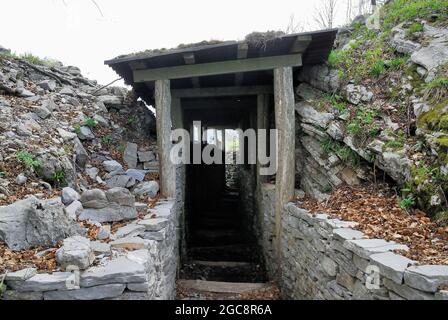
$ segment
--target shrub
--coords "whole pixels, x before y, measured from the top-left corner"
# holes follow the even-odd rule
[[[42,165],[40,161],[35,159],[33,155],[25,151],[18,151],[16,154],[16,158],[21,162],[24,164],[27,169],[38,170],[41,166]]]
[[[74,124],[73,127],[76,134],[80,134],[81,130],[81,125],[79,124]]]
[[[360,159],[357,153],[352,150],[351,148],[336,141],[330,138],[327,138],[321,141],[321,147],[323,151],[327,154],[334,152],[340,159],[344,164],[349,165],[353,167],[358,167],[360,163]]]
[[[407,29],[407,33],[410,34],[414,34],[414,33],[423,31],[423,24],[419,23],[414,23]]]
[[[102,137],[102,142],[107,145],[112,143],[113,141],[113,139],[111,135],[106,135]]]
[[[374,76],[378,77],[385,72],[385,64],[383,60],[379,60],[374,63],[370,70],[370,74]]]
[[[87,116],[84,120],[84,125],[89,126],[87,127],[93,128],[98,125],[98,123],[95,119],[88,117]]]
[[[410,196],[407,197],[402,199],[401,200],[399,204],[402,209],[406,210],[408,209],[416,204],[415,199],[414,197]]]
[[[56,184],[60,186],[65,185],[66,183],[65,172],[63,170],[59,170],[55,172],[52,177],[52,181]]]

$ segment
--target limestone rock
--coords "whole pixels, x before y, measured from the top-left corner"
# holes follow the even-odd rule
[[[116,239],[118,239],[126,237],[134,237],[143,234],[146,229],[145,226],[138,224],[128,224],[128,225],[121,227],[116,231],[114,235],[115,235]]]
[[[107,284],[93,287],[77,289],[78,290],[61,290],[45,292],[44,295],[44,300],[93,300],[108,299],[117,297],[121,295],[126,287],[126,284]]]
[[[135,198],[126,188],[113,188],[104,193],[102,190],[96,189],[84,192],[81,197],[81,201],[84,207],[83,211],[79,217],[80,220],[90,220],[100,222],[119,221],[136,218],[137,216],[137,212],[135,206]]]
[[[49,91],[54,91],[56,88],[56,84],[55,80],[44,80],[40,82],[37,85],[43,89]]]
[[[77,134],[79,139],[82,140],[93,140],[95,137],[93,133],[89,127],[87,126],[82,126],[79,128],[79,132]]]
[[[29,279],[37,274],[37,269],[35,268],[27,268],[14,272],[6,274],[5,281],[24,281]]]
[[[155,198],[157,195],[159,191],[159,185],[157,181],[146,181],[139,184],[134,188],[133,193],[136,196],[148,196],[151,198]]]
[[[60,136],[64,141],[65,142],[70,141],[77,137],[76,133],[70,132],[65,130],[61,128],[57,128],[57,130]]]
[[[62,203],[67,206],[71,204],[71,203],[80,199],[80,196],[77,191],[69,187],[66,187],[62,189],[62,193],[61,200],[62,198]]]
[[[141,220],[139,223],[138,221],[138,225],[144,226],[146,231],[159,231],[167,226],[168,222],[168,219],[162,218],[155,218],[153,219],[149,219]]]
[[[144,266],[140,264],[123,257],[118,258],[110,261],[104,266],[92,267],[82,273],[80,281],[81,287],[90,287],[107,284],[116,283],[139,283],[146,282],[147,277]]]
[[[344,247],[353,252],[359,256],[363,258],[368,259],[372,254],[385,252],[395,250],[408,250],[408,246],[398,244],[392,241],[388,241],[380,239],[358,239],[356,240],[348,240],[344,242]]]
[[[0,239],[6,243],[12,250],[21,250],[40,245],[47,246],[52,246],[69,236],[76,235],[84,233],[83,229],[75,222],[71,220],[66,216],[62,204],[53,204],[42,202],[34,197],[19,201],[11,205],[0,207]]]
[[[302,122],[309,123],[315,125],[319,127],[326,128],[330,121],[334,119],[333,115],[329,113],[319,112],[315,110],[312,106],[307,103],[303,102],[298,102],[300,103],[296,103],[295,108],[296,111],[301,118]]]
[[[406,269],[404,273],[404,277],[405,283],[411,287],[427,292],[436,292],[440,286],[444,286],[448,285],[448,265],[422,265],[420,266],[412,266]]]
[[[74,236],[66,239],[63,242],[63,246],[56,251],[56,259],[59,264],[64,268],[68,266],[77,266],[80,270],[85,269],[89,267],[93,262],[95,258],[93,252],[90,247],[90,240],[86,238],[78,236]]]
[[[137,166],[138,157],[137,152],[138,152],[138,148],[137,144],[128,142],[125,149],[123,157],[124,162],[129,166],[127,167],[134,170]]]
[[[144,248],[146,243],[145,244],[145,240],[139,237],[126,237],[128,238],[123,238],[116,240],[112,241],[110,244],[112,248],[116,248],[130,250],[139,250]]]
[[[118,162],[114,160],[108,160],[103,162],[103,166],[106,171],[109,172],[119,171],[123,169],[122,165]]]
[[[83,209],[82,203],[80,201],[76,200],[69,205],[65,208],[66,215],[72,220],[76,220],[78,216],[79,216]]]
[[[371,101],[373,97],[373,93],[367,90],[367,88],[361,85],[356,85],[350,84],[348,85],[347,85],[345,90],[347,99],[350,103],[357,105],[362,102],[369,102]]]
[[[10,281],[7,283],[12,289],[23,292],[43,291],[60,290],[70,289],[70,287],[75,281],[75,274],[68,272],[55,272],[51,274],[38,274],[24,281]]]
[[[373,264],[378,266],[380,270],[381,275],[385,276],[398,284],[402,284],[403,280],[404,271],[411,265],[416,262],[397,254],[390,252],[385,252],[371,255],[370,258]]]

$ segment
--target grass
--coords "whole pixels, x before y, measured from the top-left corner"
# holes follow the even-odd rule
[[[56,65],[56,61],[48,58],[41,58],[29,52],[22,54],[19,55],[14,52],[8,52],[10,53],[5,53],[1,55],[9,57],[16,59],[21,59],[26,61],[31,64],[43,66],[51,67]]]
[[[370,75],[372,75],[376,77],[378,77],[386,71],[386,69],[385,62],[382,60],[377,60],[372,66],[370,70]]]
[[[395,0],[383,6],[382,10],[383,20],[384,18],[383,28],[389,30],[399,23],[417,18],[426,18],[433,13],[437,13],[440,15],[440,19],[445,19],[448,15],[446,8],[448,7],[448,0]]]
[[[95,119],[88,117],[86,117],[83,122],[84,125],[89,127],[92,128],[96,127],[98,124],[98,123]]]
[[[54,183],[59,186],[63,186],[66,185],[66,176],[64,171],[62,170],[58,170],[53,174],[52,179],[53,183]]]
[[[77,123],[78,124],[74,124],[73,127],[76,134],[80,134],[81,130],[81,125]]]
[[[415,22],[407,29],[407,33],[410,35],[414,34],[415,33],[423,31],[423,24],[416,22]]]
[[[354,117],[352,118],[347,126],[347,131],[351,134],[357,136],[364,135],[375,136],[378,132],[378,128],[374,122],[377,115],[377,110],[372,110],[366,107],[359,107]]]
[[[23,163],[26,169],[38,170],[41,167],[42,163],[38,160],[35,159],[33,155],[26,151],[18,151],[16,154],[16,158],[22,163]]]
[[[101,138],[101,139],[104,144],[108,145],[112,143],[113,141],[113,139],[111,135],[106,135]]]
[[[440,103],[447,100],[448,98],[448,78],[444,77],[440,78],[435,79],[428,83],[424,85],[423,92],[423,94],[424,98],[434,104]]]
[[[410,208],[416,204],[415,199],[414,197],[410,196],[407,197],[402,199],[401,200],[399,204],[402,209],[406,210]]]
[[[321,141],[321,147],[325,154],[335,153],[345,165],[349,165],[355,168],[359,166],[360,162],[359,156],[349,147],[334,140],[330,138],[327,138]]]

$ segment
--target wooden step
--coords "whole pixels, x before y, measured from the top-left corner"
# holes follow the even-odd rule
[[[208,292],[212,293],[239,294],[246,293],[251,291],[263,289],[268,287],[269,285],[265,283],[245,283],[223,282],[215,281],[193,280],[178,280],[178,285],[182,286],[184,289],[194,291],[206,293]]]

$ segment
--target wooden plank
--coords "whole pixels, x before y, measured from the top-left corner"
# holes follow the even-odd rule
[[[210,88],[188,89],[173,89],[172,92],[173,97],[184,98],[191,98],[214,97],[237,96],[242,96],[264,94],[272,94],[273,90],[273,86],[247,86],[243,87],[214,87]]]
[[[196,63],[194,52],[188,52],[183,55],[184,59],[186,65],[192,65]],[[198,77],[192,77],[191,80],[194,88],[199,88],[200,86],[200,81]]]
[[[280,254],[281,250],[282,213],[286,204],[294,198],[295,176],[295,120],[294,101],[293,78],[292,68],[287,67],[285,68],[279,68],[274,70],[274,89],[275,111],[275,122],[278,136],[277,151],[277,170],[275,186],[276,186],[275,211],[275,239],[277,247],[277,254]]]
[[[291,53],[304,53],[308,47],[312,40],[312,36],[310,35],[300,35],[298,36],[297,36],[291,48]]]
[[[302,54],[291,54],[289,55],[285,55],[246,59],[225,61],[188,65],[151,69],[137,70],[133,70],[134,82],[139,82],[174,79],[207,76],[221,74],[267,70],[283,67],[302,66]]]
[[[239,43],[237,51],[237,59],[245,59],[247,58],[248,50],[248,44],[244,42],[240,43]],[[243,82],[244,78],[244,73],[237,73],[235,76],[235,85],[237,86],[241,86]]]
[[[170,159],[170,152],[172,147],[171,134],[172,121],[171,118],[171,105],[170,82],[169,80],[159,80],[155,82],[155,100],[157,119],[156,123],[157,135],[157,141],[159,158],[161,194],[166,197],[174,197],[175,193],[175,169],[173,164]]]
[[[186,289],[202,292],[224,293],[233,294],[240,294],[246,292],[263,289],[269,287],[269,284],[265,283],[245,283],[223,282],[214,281],[194,280],[179,280],[177,284]]]

